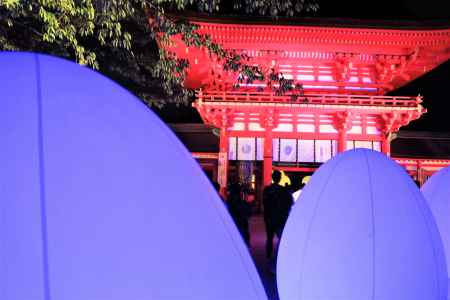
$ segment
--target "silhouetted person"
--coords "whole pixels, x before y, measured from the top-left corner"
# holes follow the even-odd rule
[[[281,171],[275,170],[272,175],[272,179],[274,183],[264,188],[263,194],[264,216],[264,220],[266,228],[266,254],[267,258],[271,258],[273,253],[273,240],[275,233],[280,240],[283,229],[288,217],[293,201],[292,195],[288,189],[278,184],[280,183],[281,177]]]
[[[250,215],[250,205],[243,199],[242,195],[243,190],[241,185],[237,182],[234,182],[229,185],[228,190],[228,197],[226,203],[229,212],[236,225],[244,240],[248,247],[250,247],[250,241],[249,224],[248,219]]]
[[[294,203],[295,202],[296,202],[301,193],[304,186],[305,185],[301,182],[300,178],[301,177],[296,174],[292,176],[291,177],[291,182],[292,182],[290,191],[292,195]]]

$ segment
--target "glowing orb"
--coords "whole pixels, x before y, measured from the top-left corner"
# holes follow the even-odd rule
[[[330,160],[318,169],[303,190],[300,201],[296,202],[292,210],[283,233],[278,256],[277,277],[278,288],[281,300],[329,300],[342,299],[351,300],[374,299],[417,300],[445,300],[447,291],[447,275],[442,242],[430,211],[422,195],[412,180],[401,167],[381,153],[365,149],[358,149],[343,153]]]
[[[279,170],[281,174],[281,178],[279,184],[279,185],[283,186],[287,186],[291,184],[291,181],[288,175],[286,175],[286,174],[283,170]],[[273,179],[272,182],[273,184]],[[272,172],[273,174],[273,171]]]
[[[303,177],[302,181],[303,182],[301,183],[306,185],[307,182],[308,184],[309,179],[310,181],[311,176],[306,176],[304,177]]]
[[[0,115],[1,158],[0,163],[0,258],[0,299],[11,300],[35,299],[40,300],[218,299],[266,299],[265,293],[247,249],[221,201],[197,164],[183,146],[163,123],[135,97],[110,80],[88,69],[67,61],[46,56],[28,53],[0,53],[1,106]]]
[[[450,167],[447,167],[434,174],[431,178],[428,179],[421,189],[423,194],[427,200],[435,219],[443,242],[446,255],[447,269],[450,270]],[[450,300],[450,293],[449,298]]]

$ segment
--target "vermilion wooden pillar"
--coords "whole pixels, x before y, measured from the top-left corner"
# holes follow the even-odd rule
[[[388,156],[390,156],[391,152],[390,141],[390,134],[388,131],[387,133],[383,133],[383,135],[381,147],[382,152],[386,154]]]
[[[334,120],[334,127],[338,132],[337,151],[340,153],[345,151],[346,150],[347,138],[347,131],[351,128],[351,124],[350,113],[347,111],[342,111],[344,112],[340,112],[336,113]]]
[[[272,180],[271,176],[272,174],[273,153],[272,146],[273,142],[272,141],[272,128],[267,128],[266,130],[264,142],[264,151],[263,172],[263,185],[266,186],[271,184]]]
[[[266,186],[271,184],[272,180],[273,154],[273,134],[272,130],[276,127],[276,123],[277,121],[275,115],[277,114],[272,110],[267,110],[261,120],[261,125],[265,128],[264,149],[263,173],[263,185]]]
[[[226,125],[220,128],[219,152],[218,159],[218,182],[220,186],[220,192],[223,197],[226,197],[226,192],[228,177],[228,157],[229,139]]]
[[[422,169],[422,165],[418,160],[417,165],[417,179],[419,182],[420,186],[421,186],[425,183],[426,179],[426,175],[423,168]]]
[[[345,128],[342,128],[338,130],[338,134],[337,149],[338,153],[344,152],[346,149],[347,137]]]

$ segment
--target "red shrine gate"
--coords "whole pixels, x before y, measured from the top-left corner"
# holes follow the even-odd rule
[[[185,46],[178,38],[174,38],[174,44],[168,48],[180,57],[189,59],[190,65],[185,85],[197,89],[195,106],[205,123],[220,128],[220,150],[218,154],[218,180],[222,188],[226,187],[229,161],[262,161],[263,185],[271,183],[271,173],[274,164],[282,165],[291,170],[301,170],[300,165],[324,162],[339,152],[356,147],[370,148],[390,155],[390,145],[391,135],[427,111],[421,105],[422,97],[404,97],[386,96],[385,94],[420,76],[450,58],[450,29],[390,28],[376,28],[362,24],[308,26],[303,25],[247,24],[228,23],[217,20],[193,20],[199,27],[199,32],[209,34],[214,41],[220,43],[225,49],[234,50],[247,55],[264,70],[272,69],[283,74],[285,79],[293,79],[303,84],[304,95],[294,98],[289,95],[278,96],[262,82],[243,84],[238,90],[233,87],[239,74],[225,71],[221,61],[211,56],[203,49]],[[414,172],[411,161],[399,160],[410,172]],[[424,160],[421,166],[427,166]]]

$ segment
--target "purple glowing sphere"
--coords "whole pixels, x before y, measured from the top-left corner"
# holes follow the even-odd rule
[[[112,81],[88,69],[61,59],[30,53],[0,53],[0,134],[1,140],[0,179],[0,296],[4,300],[50,300],[225,299],[266,299],[266,295],[248,251],[232,221],[212,186],[190,154],[167,127],[143,103]]]
[[[364,149],[356,149],[338,155],[320,167],[305,187],[292,210],[283,233],[278,256],[277,281],[281,300],[329,300],[342,299],[351,300],[372,299],[395,300],[445,300],[447,293],[447,273],[443,248],[436,225],[425,201],[419,190],[403,168],[380,152]]]
[[[447,264],[447,269],[450,270],[450,166],[440,170],[428,179],[421,189],[429,205],[439,229],[444,246]],[[448,298],[450,299],[450,293]]]

